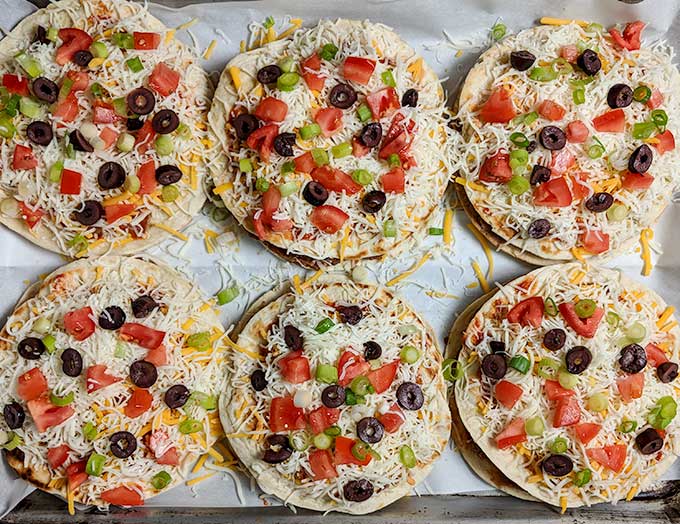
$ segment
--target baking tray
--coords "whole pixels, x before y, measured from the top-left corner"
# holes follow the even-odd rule
[[[79,523],[108,523],[173,524],[187,522],[205,524],[219,523],[256,524],[313,524],[317,523],[352,524],[357,522],[382,524],[421,523],[449,523],[453,522],[476,523],[499,521],[510,524],[531,522],[536,523],[569,522],[574,523],[680,523],[680,480],[658,482],[655,490],[642,493],[631,501],[614,504],[600,504],[592,507],[570,509],[562,516],[558,510],[543,503],[523,501],[492,491],[467,495],[430,495],[406,497],[375,513],[363,516],[346,515],[336,513],[326,516],[318,513],[300,509],[294,512],[284,506],[216,508],[143,508],[131,510],[113,508],[107,513],[95,509],[79,512],[74,516],[68,515],[65,502],[39,491],[33,492],[0,522],[6,524]],[[215,0],[154,0],[160,4],[174,8],[196,3]],[[29,0],[38,7],[45,7],[49,0]],[[624,3],[642,3],[643,0],[618,0]],[[644,0],[653,10],[654,0]]]

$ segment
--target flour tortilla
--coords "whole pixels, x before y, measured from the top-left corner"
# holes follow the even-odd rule
[[[262,47],[238,55],[227,64],[220,78],[208,118],[213,141],[221,145],[224,152],[235,148],[233,127],[230,122],[232,112],[239,102],[239,94],[252,92],[259,84],[256,79],[256,74],[262,58],[269,55],[283,56],[290,43],[290,38],[269,43]],[[326,253],[322,256],[303,245],[298,252],[290,247],[291,241],[280,233],[272,233],[263,243],[268,250],[283,259],[312,269],[324,268],[341,262],[337,249]],[[362,21],[340,19],[333,23],[333,29],[341,34],[369,26],[372,37],[399,44],[396,56],[387,57],[397,63],[405,63],[414,58],[415,52],[400,36],[383,25]],[[359,242],[349,243],[341,260],[352,262],[363,259],[378,258],[386,254],[395,255],[407,249],[414,240],[410,234],[396,241],[382,241],[382,234],[375,246],[366,246]],[[209,165],[210,173],[216,186],[233,182],[238,173],[234,166],[229,165],[227,155],[219,154]],[[247,210],[239,205],[238,197],[233,195],[234,191],[225,191],[221,196],[227,207],[238,221],[254,238],[258,238]],[[444,97],[437,75],[423,60],[422,65],[422,76],[419,82],[421,90],[436,90],[443,113],[444,109]],[[432,193],[435,197],[436,203],[427,202],[428,211],[421,221],[425,232],[427,219],[434,213],[438,203],[443,197],[447,184],[443,183],[437,187],[432,187]],[[236,89],[230,72],[231,68],[238,68],[240,72],[241,87]],[[344,112],[355,112],[356,105]],[[322,106],[326,106],[326,100],[318,99]],[[299,88],[307,89],[301,79]],[[300,29],[311,33],[316,29]],[[386,127],[382,133],[388,133]]]
[[[463,441],[464,458],[472,457],[473,470],[479,468],[481,477],[500,489],[515,496],[522,498],[525,493],[534,498],[559,507],[562,502],[557,494],[537,483],[527,481],[529,476],[514,450],[498,450],[493,439],[494,435],[480,434],[477,425],[471,423],[476,407],[462,400],[463,378],[456,382],[454,390],[454,400],[462,422],[474,442],[492,464],[491,466],[472,448]],[[452,338],[448,350],[450,355],[456,354],[456,348],[466,347],[468,338],[473,333],[484,332],[485,323],[494,322],[499,318],[496,311],[508,303],[503,289],[534,289],[546,282],[565,281],[572,272],[583,268],[577,263],[572,263],[541,268],[514,280],[492,295],[480,306],[475,302],[465,313],[471,318],[463,332],[459,329],[467,318],[452,330]],[[664,457],[644,479],[639,487],[640,479],[636,476],[621,479],[621,483],[625,483],[624,495],[633,487],[643,490],[664,474],[677,458],[669,449],[668,440],[678,438],[672,434],[677,431],[677,420],[675,425],[668,426],[667,431],[669,436],[666,440]],[[652,291],[615,270],[592,266],[588,271],[600,279],[611,278],[619,279],[622,289],[631,294],[639,293],[662,310],[667,306],[662,298]],[[669,331],[672,347],[671,360],[676,360],[680,353],[680,329],[677,325]],[[584,501],[569,489],[566,493],[568,507],[578,507],[584,505]],[[469,309],[477,309],[476,314]],[[640,424],[638,431],[645,426]],[[459,340],[462,333],[462,345]]]
[[[342,507],[322,497],[315,498],[298,491],[293,483],[281,476],[271,467],[261,460],[261,449],[257,442],[248,438],[229,438],[230,431],[238,431],[228,408],[235,400],[233,384],[240,374],[236,366],[236,373],[228,377],[227,388],[220,399],[220,415],[229,443],[241,462],[255,479],[263,492],[276,496],[287,504],[317,511],[336,511],[353,514],[367,514],[378,510],[406,495],[429,474],[437,455],[428,463],[418,462],[417,466],[409,470],[411,482],[404,479],[396,485],[374,495],[365,502],[353,503]],[[290,299],[292,291],[290,284],[284,284],[259,298],[246,312],[229,336],[239,347],[259,353],[260,332],[265,331],[275,321],[281,307]],[[423,381],[429,379],[436,382],[435,404],[430,409],[441,414],[443,421],[432,428],[440,442],[440,454],[446,446],[450,430],[450,420],[446,404],[446,388],[440,370],[442,357],[438,348],[434,332],[416,313],[410,310],[426,332],[431,345],[430,350],[424,358],[431,359],[435,372],[429,369],[424,370],[427,376]],[[350,279],[340,274],[327,274],[319,279],[313,286],[322,287],[331,300],[338,296],[338,286],[348,285]],[[388,298],[392,296],[387,290],[379,290],[381,297]],[[352,283],[361,288],[375,288],[369,285]]]
[[[545,265],[573,261],[575,255],[569,250],[560,250],[530,238],[522,238],[499,217],[485,209],[485,195],[466,186],[456,190],[466,212],[487,240],[503,251],[519,259],[535,265]],[[468,74],[462,86],[456,105],[459,108],[471,102],[479,104],[484,93],[488,93],[493,81],[488,72],[492,64],[507,60],[511,51],[517,50],[515,43],[518,35],[511,35],[494,45],[482,54]],[[641,217],[637,226],[638,231],[624,240],[618,248],[596,256],[598,263],[603,263],[621,254],[628,253],[639,240],[639,231],[645,227],[653,227],[671,199],[657,200],[647,214]],[[539,40],[555,31],[555,26],[540,26],[523,30],[520,35],[529,35],[535,40]],[[675,71],[676,77],[674,81],[676,86],[680,86],[680,73]],[[563,128],[567,122],[559,122],[555,124]],[[602,80],[597,76],[595,82]],[[673,190],[669,186],[668,193]]]
[[[0,41],[0,64],[10,60],[31,41],[38,25],[62,27],[83,27],[82,13],[102,13],[121,20],[141,15],[146,31],[160,33],[162,39],[168,29],[162,22],[148,12],[141,4],[125,0],[60,0],[28,16]],[[202,159],[197,168],[197,190],[190,190],[187,174],[182,179],[186,184],[181,187],[180,197],[168,207],[174,211],[172,216],[163,215],[162,223],[174,229],[180,230],[187,226],[199,212],[206,198],[201,181],[205,170]],[[0,222],[33,243],[56,253],[71,255],[58,225],[53,223],[46,224],[45,217],[31,230],[21,218],[0,213]],[[135,239],[118,247],[106,242],[90,249],[85,256],[98,256],[106,254],[134,254],[152,247],[170,236],[168,232],[153,226],[147,229],[145,238]],[[187,93],[194,93],[197,98],[208,98],[212,89],[206,74],[200,67],[187,65],[180,80],[180,89],[184,88]],[[0,187],[0,201],[9,198],[14,199],[15,192]],[[189,49],[176,38],[170,45],[177,49]],[[188,138],[195,141],[196,150],[206,149],[197,138]],[[58,191],[58,185],[52,183],[46,189]],[[168,162],[168,156],[156,161],[157,165]],[[82,173],[84,177],[91,176],[96,178],[96,170],[89,173]],[[33,145],[34,152],[39,154],[40,146]],[[207,122],[207,111],[204,115],[204,123]]]
[[[62,296],[68,296],[71,287],[76,285],[77,281],[97,280],[97,265],[118,267],[141,275],[145,278],[166,279],[176,290],[182,290],[186,297],[201,298],[196,287],[178,272],[165,265],[156,263],[144,258],[105,256],[96,261],[84,260],[75,261],[54,271],[40,282],[32,284],[24,293],[9,317],[13,322],[29,320],[31,314],[30,309],[42,301],[53,300]],[[21,446],[14,450],[4,452],[8,465],[22,478],[43,491],[57,496],[66,500],[68,495],[66,481],[55,483],[51,471],[46,465],[35,467],[25,463],[25,454]],[[165,466],[172,474],[172,479],[168,486],[160,490],[152,489],[150,478],[130,479],[129,484],[139,479],[143,486],[142,491],[146,500],[182,483],[188,477],[195,462],[201,453],[188,451],[180,454],[180,465],[175,467]],[[76,490],[74,499],[77,503],[105,507],[109,504],[100,499],[87,499],[81,490]],[[221,323],[212,309],[208,309],[200,313],[206,323],[222,331]],[[14,339],[7,333],[7,323],[0,333],[1,340],[0,351],[15,351],[13,343],[7,342]],[[138,448],[134,455],[145,453],[145,446],[138,435]],[[18,432],[24,432],[32,416],[26,411],[26,424]],[[208,433],[208,448],[212,446],[217,439]],[[80,377],[72,380],[84,380],[85,366]],[[129,316],[128,321],[145,321]],[[201,302],[196,302],[196,311]],[[154,400],[159,402],[161,395]],[[99,438],[108,440],[108,436]],[[63,468],[58,472],[63,475]],[[77,413],[70,418],[78,417]]]

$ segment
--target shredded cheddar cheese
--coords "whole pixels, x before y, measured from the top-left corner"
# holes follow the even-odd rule
[[[542,25],[567,25],[573,23],[575,23],[581,27],[585,27],[589,25],[589,23],[585,21],[573,19],[562,19],[550,17],[543,17],[539,20]]]
[[[240,90],[241,85],[240,70],[238,67],[233,66],[229,68],[229,72],[231,76],[232,80],[237,91]]]
[[[452,232],[453,210],[448,208],[445,213],[443,227],[443,240],[446,245],[450,245],[452,241]]]
[[[392,286],[401,281],[407,278],[417,271],[423,265],[430,259],[432,255],[428,252],[411,268],[407,270],[401,274],[387,282],[385,286]]]
[[[664,325],[675,311],[675,307],[671,306],[667,306],[660,316],[656,323],[659,328]]]
[[[640,242],[642,250],[641,255],[643,261],[643,265],[642,276],[649,276],[651,272],[652,268],[651,252],[650,248],[649,243],[653,238],[654,235],[652,229],[646,228],[641,231],[640,236]]]
[[[479,265],[476,260],[472,260],[471,264],[474,271],[484,292],[488,292],[490,288],[486,279]]]
[[[202,482],[210,478],[216,474],[216,472],[212,472],[205,475],[190,480],[186,482],[186,485],[190,487]]]
[[[217,195],[218,195],[233,188],[233,183],[229,182],[216,186],[213,190],[213,193]]]
[[[295,288],[297,294],[302,294],[303,290],[300,284],[300,278],[298,274],[293,275],[293,284]]]
[[[190,237],[165,224],[161,223],[156,223],[152,225],[169,233],[184,241],[188,241]]]

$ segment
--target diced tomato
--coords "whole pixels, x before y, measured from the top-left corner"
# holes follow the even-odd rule
[[[40,221],[45,214],[45,213],[41,208],[37,207],[30,207],[22,201],[19,201],[20,216],[24,221],[29,228],[29,229],[33,229]]]
[[[517,114],[512,101],[510,91],[504,86],[495,89],[480,109],[480,117],[483,122],[488,123],[506,123],[512,120]]]
[[[342,116],[343,118],[343,111],[337,108],[322,108],[317,111],[314,117],[315,122],[320,126],[322,133],[324,137],[329,137],[342,129],[343,125]]]
[[[58,101],[52,113],[54,118],[59,119],[64,122],[72,122],[78,114],[79,108],[77,99],[74,93],[70,93],[62,100]]]
[[[358,158],[362,157],[366,155],[370,152],[370,148],[364,145],[361,141],[354,137],[352,140],[352,155]]]
[[[179,466],[180,462],[179,454],[176,447],[173,446],[167,450],[164,454],[156,459],[156,462],[161,465]]]
[[[492,156],[486,158],[479,172],[479,179],[484,182],[491,183],[505,183],[511,179],[513,175],[512,170],[509,164],[509,154],[504,151],[500,151]]]
[[[584,172],[577,172],[569,175],[568,177],[571,183],[570,190],[574,201],[578,201],[587,198],[594,192],[588,183],[588,174]]]
[[[588,253],[595,254],[603,253],[609,250],[610,238],[609,234],[603,232],[598,230],[589,230],[582,233],[579,237],[579,239],[583,247]]]
[[[495,387],[495,396],[497,400],[507,408],[510,410],[521,397],[523,393],[523,389],[519,386],[506,380],[500,380]]]
[[[539,328],[543,320],[544,306],[543,298],[539,296],[535,296],[526,299],[514,305],[507,315],[507,320],[512,323],[518,323],[523,326],[531,326],[535,328]]]
[[[307,152],[294,158],[295,171],[302,173],[311,173],[311,171],[317,167],[312,155],[311,152]]]
[[[107,124],[114,123],[122,119],[122,117],[116,113],[112,105],[98,100],[94,102],[93,109],[93,122],[96,124]]]
[[[399,360],[396,360],[392,362],[385,364],[379,368],[369,371],[367,376],[376,393],[382,393],[388,390],[393,382],[398,370]]]
[[[286,103],[274,97],[269,96],[260,100],[260,102],[252,114],[259,119],[268,122],[280,122],[284,120],[288,111],[288,107]]]
[[[543,100],[538,107],[538,113],[543,117],[551,121],[557,121],[562,119],[566,113],[566,109],[559,104],[551,100]]]
[[[31,95],[30,94],[28,84],[28,80],[24,77],[12,74],[6,74],[3,74],[2,81],[2,85],[6,88],[9,93],[27,97]]]
[[[66,77],[70,79],[73,82],[71,86],[71,92],[78,92],[83,91],[87,89],[89,85],[89,76],[87,71],[81,71],[71,70],[67,72]]]
[[[141,128],[137,131],[135,139],[135,146],[140,153],[144,153],[152,147],[156,133],[153,127],[151,119],[147,119],[143,124]]]
[[[566,397],[557,401],[553,421],[553,426],[555,428],[568,426],[576,424],[580,421],[581,409],[576,398],[571,397]]]
[[[525,422],[523,418],[517,417],[510,422],[495,438],[496,444],[499,449],[504,449],[526,441],[527,437],[525,430]]]
[[[540,184],[534,189],[533,196],[534,205],[548,207],[566,207],[572,204],[572,195],[568,183],[564,177],[558,177],[552,179],[547,182]]]
[[[333,463],[333,458],[329,450],[324,450],[318,449],[310,452],[309,457],[310,466],[313,474],[313,479],[316,481],[326,479],[336,478],[338,474]]]
[[[387,159],[390,155],[395,154],[399,155],[404,169],[408,168],[408,161],[409,157],[405,154],[409,150],[414,137],[413,132],[416,123],[410,119],[406,122],[403,113],[397,113],[393,119],[387,134],[383,140],[378,155],[380,159]]]
[[[310,173],[313,180],[323,185],[328,191],[337,192],[344,192],[349,195],[356,194],[362,190],[362,186],[354,181],[351,176],[337,168],[326,165],[314,168]]]
[[[358,442],[353,439],[342,436],[337,436],[335,442],[335,465],[348,464],[352,464],[361,466],[365,466],[371,462],[372,458],[371,454],[367,452],[365,458],[362,460],[357,459],[352,452],[352,447]]]
[[[592,120],[592,123],[596,131],[601,132],[609,132],[614,133],[623,132],[625,128],[625,112],[621,108],[608,111]]]
[[[165,336],[165,332],[163,331],[153,329],[142,324],[125,322],[120,329],[120,338],[126,341],[133,342],[140,346],[150,350],[155,350],[161,345]]]
[[[56,57],[55,61],[60,65],[64,65],[72,60],[76,52],[88,49],[93,41],[92,37],[83,30],[76,28],[63,28],[58,30],[58,35],[62,43],[56,50]]]
[[[319,92],[323,89],[325,82],[325,77],[313,71],[320,71],[321,59],[317,53],[314,53],[301,63],[302,76],[309,89]]]
[[[275,185],[271,185],[265,192],[262,197],[262,213],[261,218],[263,223],[268,226],[272,225],[273,215],[277,212],[281,199],[281,195],[279,190]]]
[[[569,123],[566,128],[566,132],[567,140],[572,143],[583,143],[587,139],[589,135],[589,131],[585,124],[580,120],[576,120]]]
[[[586,453],[589,458],[597,462],[601,465],[617,473],[622,470],[626,460],[627,450],[627,446],[623,444],[618,444],[616,445],[611,445],[598,448],[594,448],[586,449]]]
[[[129,203],[118,203],[104,206],[106,218],[107,223],[111,224],[115,222],[121,218],[130,214],[136,209],[136,205]]]
[[[144,360],[152,363],[157,367],[164,366],[168,364],[168,359],[166,347],[162,344],[155,349],[149,350]]]
[[[253,226],[256,234],[260,240],[265,240],[267,237],[267,230],[262,220],[262,211],[258,209],[254,214],[252,218]]]
[[[552,176],[563,174],[576,164],[574,156],[568,149],[564,148],[559,151],[551,151],[551,163],[550,167]]]
[[[34,400],[46,393],[48,389],[47,381],[41,370],[37,367],[35,367],[18,377],[17,389],[17,393],[20,398],[26,401]]]
[[[68,169],[63,169],[62,172],[60,184],[60,193],[63,194],[76,195],[80,194],[82,177],[81,173]]]
[[[375,60],[360,57],[350,56],[345,59],[343,66],[343,75],[345,79],[364,85],[367,85],[374,71],[376,64]]]
[[[167,96],[175,91],[178,86],[181,75],[163,63],[157,63],[149,78],[149,85],[162,96]]]
[[[39,432],[43,432],[50,428],[61,424],[70,418],[74,414],[74,410],[70,406],[58,407],[53,405],[45,395],[36,399],[27,402],[27,406],[33,420]]]
[[[155,49],[159,46],[160,42],[160,34],[153,32],[137,32],[133,32],[134,49],[139,50],[150,50]]]
[[[624,403],[628,403],[635,399],[641,398],[643,393],[645,378],[643,373],[635,373],[616,380],[616,382],[618,391],[621,396]]]
[[[388,117],[401,107],[400,101],[396,90],[392,87],[387,87],[366,96],[366,101],[372,113],[373,119],[378,120],[384,117]]]
[[[658,88],[653,89],[650,97],[646,104],[651,110],[656,109],[662,105],[664,101],[664,96]]]
[[[564,388],[560,385],[558,381],[552,380],[546,380],[544,385],[544,389],[545,393],[549,400],[553,401],[556,400],[560,400],[574,395],[574,391],[569,389]]]
[[[270,430],[274,433],[286,432],[294,430],[306,429],[306,424],[303,409],[295,406],[292,396],[276,397],[272,399],[270,407],[269,422]]]
[[[142,495],[140,494],[141,490],[132,488],[127,486],[120,486],[113,489],[105,491],[101,493],[101,499],[107,503],[122,506],[139,506],[144,505],[144,500]]]
[[[337,207],[330,205],[322,205],[314,208],[310,215],[310,222],[321,231],[325,233],[332,234],[338,232],[349,217],[349,215]]]
[[[381,181],[384,191],[388,193],[395,193],[399,194],[404,193],[405,187],[405,174],[403,168],[399,167],[395,167],[381,177]]]
[[[279,131],[279,128],[277,124],[268,124],[270,125],[263,126],[252,132],[247,138],[246,143],[249,148],[259,151],[260,156],[264,162],[268,162],[273,148],[273,142]]]
[[[150,159],[138,168],[137,175],[140,181],[140,188],[138,192],[141,195],[153,193],[157,187],[157,181],[155,177],[155,160]]]
[[[135,388],[126,405],[125,404],[124,412],[127,417],[132,418],[137,418],[150,409],[153,401],[153,396],[147,389]]]
[[[63,444],[56,447],[48,449],[47,455],[47,459],[48,463],[52,469],[58,469],[65,463],[68,458],[69,454],[71,450],[68,445]]]
[[[629,190],[646,190],[651,186],[655,179],[653,176],[648,173],[634,173],[627,170],[622,174],[622,188]]]
[[[38,164],[37,160],[34,155],[31,147],[21,145],[16,143],[11,166],[13,170],[21,170],[34,169]]]
[[[641,42],[641,33],[646,24],[640,21],[636,21],[627,24],[622,35],[617,29],[613,28],[608,31],[616,44],[623,49],[632,50],[639,50]]]
[[[660,155],[662,155],[667,152],[671,151],[675,149],[675,141],[674,136],[671,131],[667,129],[667,130],[660,134],[659,134],[654,137],[660,141],[656,144],[654,146]]]
[[[576,62],[579,54],[578,49],[576,45],[565,45],[560,48],[560,57],[565,59],[567,62],[574,63]]]
[[[104,145],[104,149],[108,149],[115,144],[117,140],[119,135],[118,131],[114,130],[115,129],[109,127],[105,127],[99,134],[99,138],[103,141]]]
[[[648,361],[651,366],[656,368],[661,364],[668,361],[667,355],[663,349],[653,343],[649,343],[645,348],[646,354]]]
[[[298,384],[308,381],[311,377],[308,357],[303,356],[302,351],[291,351],[283,358],[278,361],[282,376],[287,381],[293,384]]]
[[[176,447],[171,445],[171,440],[166,430],[162,429],[158,429],[148,433],[144,436],[144,443],[157,463],[164,465],[179,465],[179,456]]]
[[[370,364],[366,361],[362,355],[346,350],[340,357],[337,368],[338,370],[338,383],[342,386],[348,386],[355,377],[365,375],[370,369]]]
[[[71,490],[77,489],[81,484],[87,480],[89,476],[86,472],[86,468],[87,460],[82,460],[77,462],[70,464],[66,469],[68,480],[68,485]]]
[[[96,364],[98,365],[93,365],[88,368],[86,374],[86,388],[88,393],[93,393],[93,392],[123,380],[122,378],[111,375],[107,373],[107,366],[103,364]]]
[[[561,303],[558,308],[565,321],[577,334],[586,338],[593,338],[604,315],[604,310],[597,306],[594,312],[589,318],[582,319],[577,315],[574,303]]]
[[[405,421],[405,418],[402,411],[399,406],[395,402],[385,414],[381,414],[377,417],[378,419],[384,427],[385,431],[389,433],[393,433],[397,431]]]
[[[333,425],[339,420],[340,410],[336,408],[330,408],[322,406],[309,413],[308,418],[309,424],[313,434],[316,435],[322,432]]]
[[[93,334],[95,330],[95,322],[92,320],[93,314],[92,310],[89,306],[65,313],[63,320],[65,331],[72,336],[78,341],[83,341]]]
[[[592,439],[596,437],[599,432],[601,428],[601,425],[596,423],[579,423],[574,426],[575,432],[579,440],[582,444],[587,445]]]

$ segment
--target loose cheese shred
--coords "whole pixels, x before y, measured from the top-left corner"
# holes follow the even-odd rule
[[[210,229],[206,229],[204,233],[204,240],[206,251],[210,254],[214,253],[214,241],[220,234]]]
[[[296,293],[301,295],[303,292],[302,288],[300,284],[300,278],[298,274],[293,275],[293,284],[295,288],[296,292]]]
[[[423,58],[419,58],[407,66],[407,69],[410,73],[415,81],[419,81],[422,77],[423,71]]]
[[[213,39],[203,54],[203,58],[207,60],[211,57],[214,51],[215,47],[217,43],[217,40]]]
[[[579,284],[583,279],[586,275],[586,273],[580,270],[578,270],[571,276],[570,277],[570,282],[574,283],[575,284]]]
[[[668,332],[672,329],[678,325],[678,322],[676,321],[672,321],[674,322],[669,322],[669,323],[665,325],[660,328],[660,331],[664,332]]]
[[[184,234],[163,223],[154,223],[156,224],[152,224],[152,225],[169,233],[181,239],[181,240],[188,241],[189,237]]]
[[[567,508],[568,500],[566,496],[562,496],[561,498],[560,496],[561,513],[563,514],[566,512]]]
[[[197,473],[202,469],[209,456],[207,453],[206,453],[199,458],[194,467],[192,470],[192,474],[196,474]]]
[[[313,283],[315,281],[323,274],[323,270],[317,270],[314,274],[305,281],[303,282],[301,286],[303,289],[307,287]]]
[[[667,306],[657,321],[657,327],[660,327],[659,328],[665,324],[669,319],[674,312],[675,311],[675,307],[671,306]]]
[[[489,286],[479,265],[474,259],[471,264],[474,271],[484,292],[489,292]]]
[[[472,181],[469,181],[462,177],[456,177],[455,182],[461,185],[467,186],[474,190],[486,193],[490,193],[490,190],[482,185]]]
[[[542,17],[539,22],[543,25],[567,25],[573,23],[575,23],[581,27],[585,27],[589,25],[589,23],[585,21],[572,19],[562,19],[550,17]]]
[[[219,462],[223,462],[224,461],[224,457],[218,452],[215,449],[211,448],[208,451],[208,455],[212,457],[215,461]]]
[[[239,90],[241,86],[240,69],[237,67],[233,66],[229,68],[229,72],[232,78],[233,83],[237,90]]]
[[[189,28],[196,24],[198,22],[198,18],[192,18],[192,19],[182,24],[175,29],[180,30],[184,30]]]
[[[533,475],[528,478],[527,481],[529,483],[537,483],[543,480],[543,476],[541,475],[536,474],[538,475]]]
[[[90,250],[94,249],[106,241],[102,238],[99,239],[91,243],[85,248],[78,252],[75,256],[76,258],[80,258],[86,255]]]
[[[74,493],[70,486],[67,489],[67,493],[68,511],[69,515],[74,516],[75,514],[74,497]]]
[[[262,360],[263,358],[262,356],[247,349],[243,348],[235,343],[228,337],[223,337],[228,346],[235,350],[253,358],[253,359]]]
[[[637,488],[638,488],[637,484],[634,484],[630,489],[627,494],[626,499],[628,501],[632,500],[635,496],[637,492]]]
[[[288,37],[289,36],[302,25],[302,20],[298,18],[294,18],[290,20],[292,26],[290,27],[279,35],[277,39],[280,40]]]
[[[270,43],[276,40],[277,38],[276,31],[275,33],[274,27],[269,27],[266,34],[265,39],[264,38],[265,43]]]
[[[493,256],[486,240],[482,235],[480,231],[470,222],[467,226],[480,243],[483,249],[488,262],[488,270],[486,276],[487,280],[493,281],[494,263]]]
[[[102,266],[97,266],[95,269],[96,273],[95,280],[99,280],[103,274],[103,270],[104,271]]]
[[[339,258],[340,262],[344,262],[344,256],[348,241],[349,237],[349,227],[345,227],[344,231],[343,236],[340,243]]]
[[[452,241],[452,231],[453,209],[447,209],[445,213],[443,227],[443,240],[446,245],[450,245]]]
[[[431,253],[426,253],[414,266],[386,283],[386,286],[391,286],[407,278],[417,271],[423,265],[432,257]]]
[[[213,193],[217,195],[218,195],[233,188],[233,183],[229,182],[216,186],[213,190]]]
[[[196,321],[192,318],[189,318],[182,324],[181,328],[185,331],[189,329],[195,322]]]
[[[212,472],[207,474],[200,477],[195,478],[188,481],[186,483],[187,486],[193,486],[210,478],[216,474],[216,472]]]
[[[173,29],[171,29],[166,33],[165,38],[165,43],[166,45],[170,43],[174,38],[175,34],[176,31]]]
[[[581,262],[585,262],[584,253],[583,249],[576,247],[572,247],[571,251],[575,259],[579,260]]]
[[[640,241],[642,250],[641,257],[643,261],[643,265],[642,276],[649,276],[651,272],[652,268],[651,254],[650,250],[649,243],[653,238],[653,232],[650,228],[646,228],[641,231],[640,236]]]
[[[245,40],[241,40],[239,47],[240,48],[240,52],[243,53],[246,51],[246,44]]]

